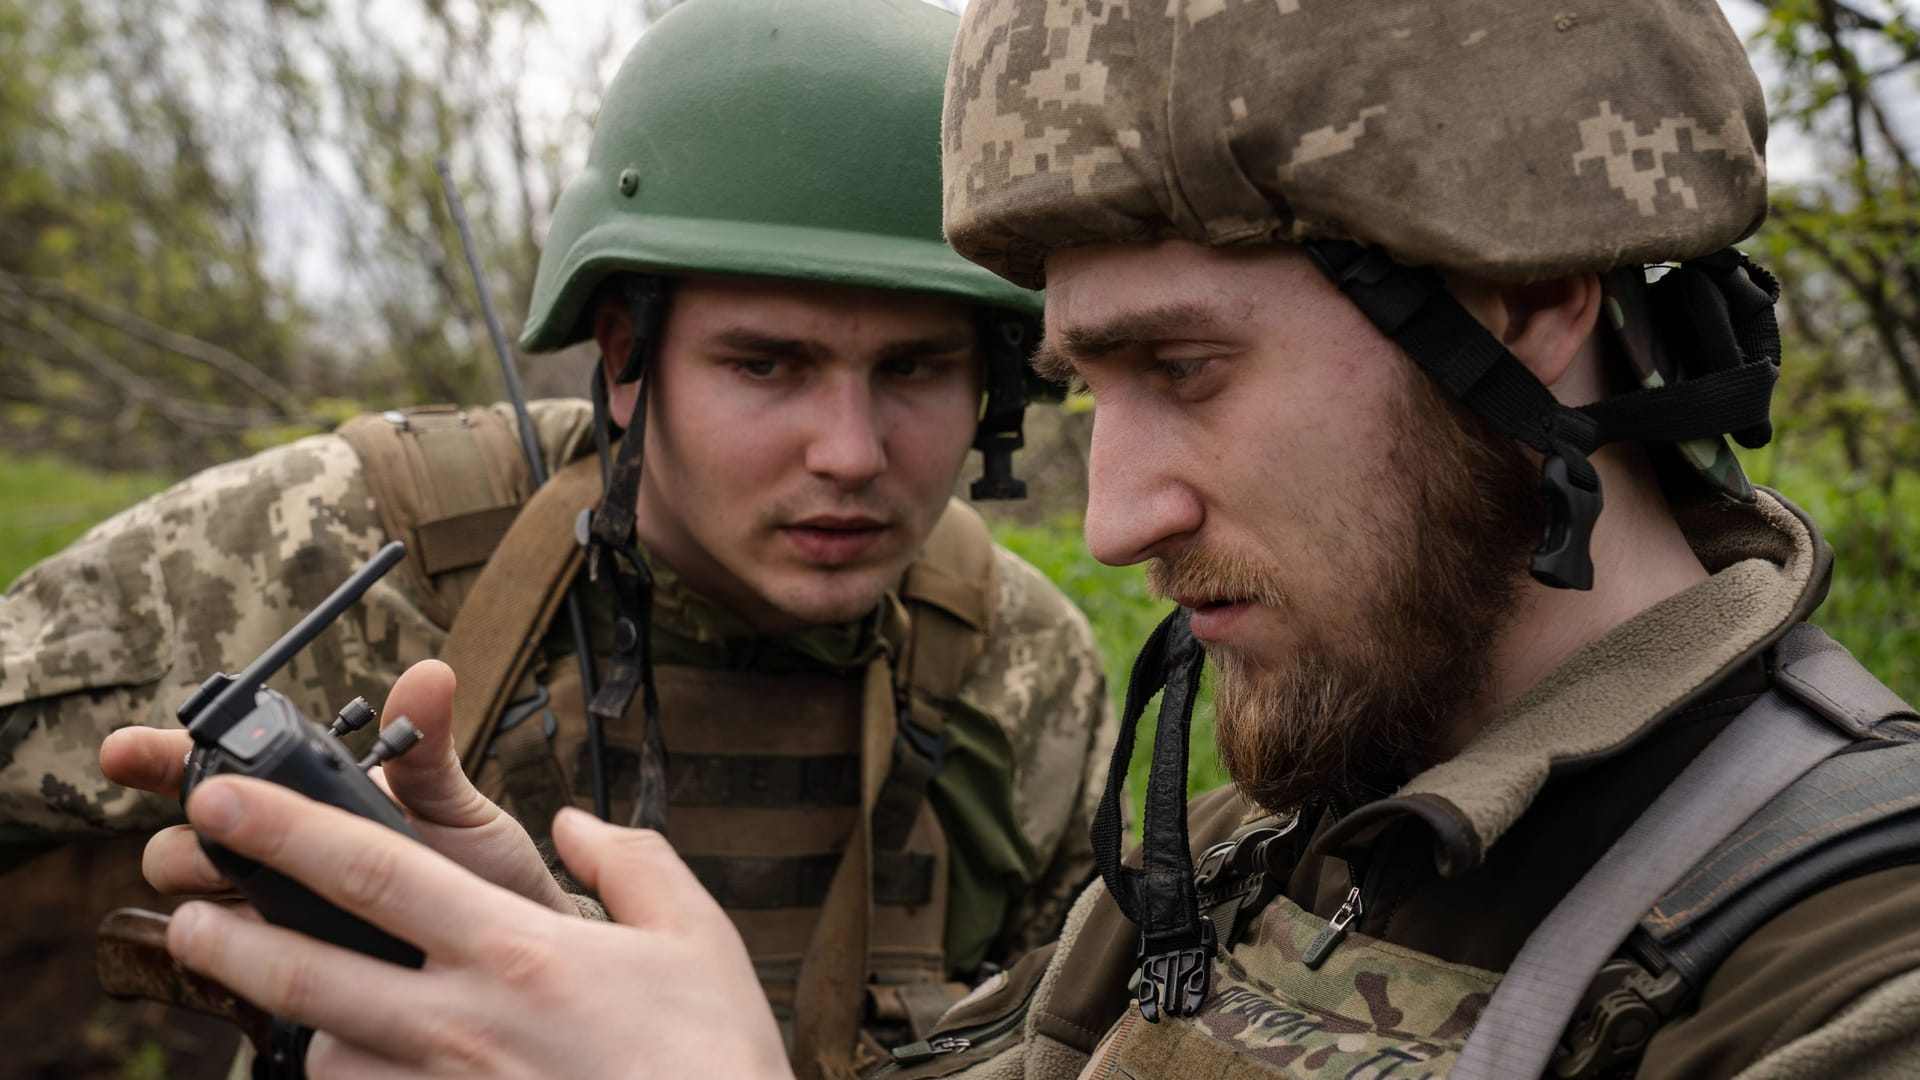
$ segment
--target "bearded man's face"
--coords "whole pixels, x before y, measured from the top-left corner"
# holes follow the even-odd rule
[[[1049,259],[1046,364],[1073,369],[1096,399],[1086,539],[1096,557],[1109,564],[1148,561],[1151,590],[1192,609],[1192,629],[1216,669],[1216,737],[1223,761],[1245,794],[1268,809],[1390,788],[1443,754],[1451,712],[1484,689],[1492,645],[1511,614],[1538,531],[1537,467],[1524,451],[1448,400],[1293,248],[1219,250],[1172,242],[1068,250]]]

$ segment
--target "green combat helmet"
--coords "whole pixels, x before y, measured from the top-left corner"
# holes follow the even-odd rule
[[[941,238],[937,135],[946,62],[958,23],[953,15],[924,3],[847,0],[773,4],[759,0],[695,0],[669,12],[632,49],[605,95],[585,167],[558,199],[520,343],[529,352],[553,351],[591,336],[584,309],[603,279],[621,271],[663,275],[705,273],[790,278],[954,296],[1000,314],[982,326],[988,356],[987,403],[977,447],[989,458],[975,498],[1021,498],[1025,486],[1013,479],[1007,457],[1020,443],[1025,391],[1024,364],[1041,298],[959,258]]]
[[[1212,246],[1299,242],[1362,309],[1448,392],[1544,456],[1548,531],[1533,570],[1546,583],[1583,589],[1591,579],[1586,543],[1601,497],[1587,454],[1610,440],[1673,444],[1718,491],[1752,497],[1720,435],[1758,446],[1769,437],[1765,411],[1778,356],[1771,278],[1727,247],[1756,229],[1765,212],[1765,101],[1741,45],[1711,0],[1627,0],[1584,15],[1520,0],[1394,0],[1358,5],[1316,0],[1174,0],[1146,5],[1108,0],[974,0],[956,47],[943,130],[946,230],[957,251],[1015,282],[1038,288],[1048,251],[1089,243],[1176,237]],[[1645,392],[1579,410],[1563,408],[1447,296],[1433,267],[1518,283],[1589,271],[1603,274],[1609,319]],[[1647,295],[1643,264],[1689,260]]]
[[[1551,587],[1591,588],[1590,534],[1602,504],[1591,452],[1615,440],[1677,446],[1718,491],[1751,496],[1720,436],[1754,447],[1769,439],[1768,403],[1780,356],[1771,277],[1728,246],[1755,230],[1765,213],[1765,102],[1740,44],[1713,0],[1622,0],[1578,13],[1528,0],[1376,0],[972,0],[950,68],[942,142],[947,236],[961,254],[1019,284],[1041,287],[1047,253],[1076,245],[1178,238],[1206,245],[1298,243],[1330,279],[1447,394],[1541,455],[1545,530],[1530,571]],[[1141,929],[1139,997],[1144,1018],[1192,1013],[1206,996],[1213,930],[1196,909],[1184,821],[1185,736],[1203,658],[1178,609],[1151,636],[1135,666],[1118,752],[1129,752],[1141,704],[1164,686],[1161,730],[1150,775],[1177,779],[1148,789],[1142,872],[1119,865],[1119,787],[1110,783],[1093,826],[1096,860],[1115,902]],[[1450,295],[1442,269],[1515,283],[1589,272],[1603,275],[1609,324],[1637,374],[1641,389],[1580,408],[1565,407]],[[1683,261],[1649,287],[1645,264]]]
[[[985,369],[984,400],[974,446],[982,451],[985,475],[973,485],[974,498],[1018,498],[1026,491],[1010,469],[1029,395],[1026,358],[1037,337],[1040,297],[960,258],[941,239],[938,130],[946,62],[958,23],[953,15],[921,3],[880,0],[693,0],[662,17],[627,55],[602,104],[585,168],[561,193],[541,258],[521,344],[531,352],[553,351],[590,337],[588,303],[610,279],[618,282],[632,316],[633,346],[617,381],[640,383],[632,429],[611,454],[606,380],[597,369],[592,384],[605,492],[584,536],[588,578],[610,593],[614,606],[613,650],[603,684],[588,690],[588,731],[597,808],[606,806],[601,732],[640,694],[645,718],[632,824],[659,827],[665,808],[665,767],[648,649],[653,581],[636,547],[635,522],[651,365],[676,276],[707,273],[795,279],[940,294],[976,304]]]

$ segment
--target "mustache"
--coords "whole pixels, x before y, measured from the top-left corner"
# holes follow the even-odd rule
[[[1156,599],[1174,599],[1178,597],[1202,597],[1221,600],[1248,601],[1270,607],[1286,607],[1289,599],[1280,584],[1280,575],[1260,559],[1238,551],[1209,549],[1195,545],[1184,549],[1171,556],[1153,558],[1148,564],[1146,573],[1148,593]]]
[[[896,499],[870,493],[853,496],[838,493],[828,494],[791,496],[777,501],[760,514],[758,525],[769,528],[822,516],[848,518],[868,518],[890,524],[897,524],[910,518],[911,512],[909,504]]]

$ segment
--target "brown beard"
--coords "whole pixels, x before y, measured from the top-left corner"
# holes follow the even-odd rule
[[[1511,616],[1540,527],[1537,463],[1515,444],[1411,371],[1392,429],[1400,433],[1399,470],[1388,474],[1378,494],[1378,519],[1389,526],[1352,539],[1353,562],[1327,570],[1346,574],[1354,605],[1344,613],[1293,612],[1298,644],[1284,660],[1264,665],[1232,647],[1209,646],[1215,679],[1216,743],[1223,763],[1245,797],[1273,813],[1323,800],[1361,800],[1393,789],[1415,772],[1446,757],[1450,714],[1486,687],[1492,644]],[[1210,595],[1251,599],[1285,610],[1289,605],[1277,574],[1249,556],[1194,547],[1149,565],[1149,588],[1157,595]]]

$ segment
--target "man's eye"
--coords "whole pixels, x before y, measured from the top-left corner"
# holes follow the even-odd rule
[[[768,358],[750,358],[735,360],[735,365],[738,370],[750,377],[758,379],[768,378],[776,374],[779,369],[779,361]]]
[[[1150,370],[1157,376],[1171,383],[1179,383],[1189,379],[1198,374],[1212,361],[1211,357],[1179,359],[1156,358],[1150,365]]]
[[[956,365],[953,361],[914,357],[899,357],[886,360],[881,369],[890,376],[901,379],[920,381],[936,379],[955,369]]]

